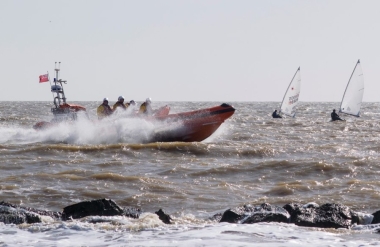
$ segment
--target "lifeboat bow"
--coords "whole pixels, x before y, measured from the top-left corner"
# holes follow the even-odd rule
[[[159,119],[165,123],[163,127],[156,130],[152,141],[161,142],[170,142],[174,141],[191,142],[199,142],[204,140],[213,134],[220,126],[223,122],[234,114],[235,110],[231,105],[224,103],[219,106],[187,112],[175,114],[170,114]]]

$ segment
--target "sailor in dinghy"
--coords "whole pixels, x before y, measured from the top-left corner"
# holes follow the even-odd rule
[[[276,110],[272,113],[272,117],[275,118],[282,118],[282,116],[276,112],[278,111]]]
[[[331,114],[331,121],[345,121],[345,120],[340,118],[340,117],[336,112],[334,108],[333,111]]]
[[[298,103],[299,99],[301,82],[300,71],[300,67],[299,67],[293,77],[286,91],[281,104],[279,113],[278,114],[276,109],[275,111],[272,115],[273,118],[282,118],[285,114],[285,116],[289,116],[294,118],[296,113],[296,107]]]
[[[349,80],[347,84],[346,89],[343,96],[339,110],[338,112],[357,117],[360,117],[360,110],[364,92],[364,79],[360,61],[359,59],[356,64]],[[335,121],[333,117],[334,111],[331,115],[331,121]],[[338,120],[340,119],[335,119]]]

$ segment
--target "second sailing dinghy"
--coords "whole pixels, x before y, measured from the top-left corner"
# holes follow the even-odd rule
[[[296,105],[297,107],[300,91],[301,82],[300,73],[300,67],[299,67],[296,72],[291,81],[284,96],[282,103],[281,102],[280,113],[281,115],[285,115],[293,117],[295,117],[296,111]]]
[[[339,112],[351,115],[358,117],[360,117],[360,111],[364,90],[364,79],[362,70],[360,62],[360,60],[358,60],[346,87],[346,89],[344,93],[339,111]]]

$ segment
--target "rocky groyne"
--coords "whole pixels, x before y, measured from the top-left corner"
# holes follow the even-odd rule
[[[376,224],[380,223],[380,211],[377,211],[372,214],[357,212],[344,205],[332,203],[328,203],[321,205],[314,203],[310,203],[303,205],[292,203],[287,204],[281,207],[265,203],[257,206],[253,206],[249,204],[232,208],[216,214],[208,219],[218,222],[224,222],[242,224],[252,224],[262,222],[279,222],[293,224],[306,227],[331,228],[350,228],[355,225],[363,225]],[[60,220],[65,221],[77,219],[89,216],[123,216],[138,219],[143,211],[139,208],[131,207],[120,207],[117,203],[110,199],[97,199],[99,200],[84,201],[65,207],[62,212],[56,212],[37,209],[15,205],[5,202],[0,202],[0,222],[7,224],[19,224],[26,223],[30,224],[42,222],[44,217],[49,217],[55,220]],[[170,224],[174,221],[171,216],[166,214],[161,208],[154,213],[158,215],[160,220],[166,224]]]

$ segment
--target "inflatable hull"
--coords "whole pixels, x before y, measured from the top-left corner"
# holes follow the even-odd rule
[[[154,123],[156,128],[152,136],[149,140],[149,142],[199,142],[204,140],[213,134],[220,126],[223,122],[234,114],[235,110],[231,105],[225,104],[221,104],[223,105],[193,111],[174,114],[169,114],[170,107],[166,106],[157,110],[153,116],[143,118]],[[50,122],[39,122],[32,127],[37,130],[41,130],[55,126],[55,125],[61,121],[54,121]]]
[[[199,142],[204,140],[213,134],[220,126],[223,122],[234,114],[235,110],[231,105],[224,104],[215,107],[175,114],[170,114],[164,117],[155,118],[163,123],[161,128],[157,128],[151,142]]]

